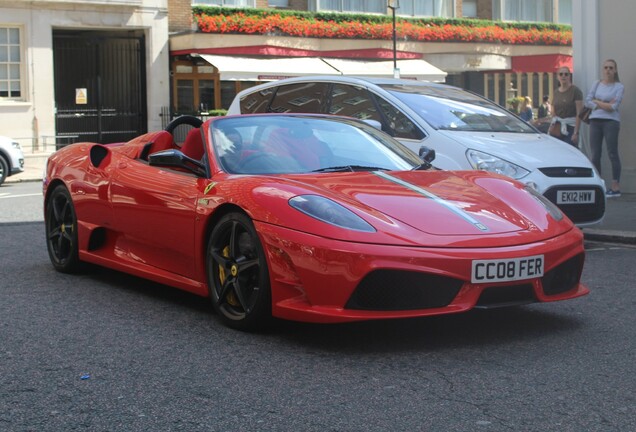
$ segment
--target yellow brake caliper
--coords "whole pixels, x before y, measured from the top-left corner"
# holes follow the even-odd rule
[[[240,306],[239,302],[237,300],[233,291],[229,291],[226,296],[226,300],[228,304],[235,307]],[[225,268],[221,265],[219,265],[219,278],[222,285],[224,284],[227,277]],[[227,258],[229,258],[229,246],[227,246],[222,250],[222,255]],[[232,272],[234,273],[236,271],[236,266],[232,266]],[[237,275],[235,274],[232,275],[235,276]]]

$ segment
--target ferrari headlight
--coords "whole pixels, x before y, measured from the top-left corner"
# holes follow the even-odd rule
[[[551,216],[557,221],[563,220],[563,214],[561,210],[557,206],[536,190],[531,187],[527,186],[524,189],[528,192],[538,201],[543,205]]]
[[[498,173],[515,179],[520,179],[529,174],[529,171],[519,166],[490,154],[472,149],[468,149],[466,153],[469,162],[474,169]]]
[[[18,150],[21,150],[21,147],[19,143],[14,141],[14,142],[11,143],[13,147],[14,148]]]
[[[329,199],[315,195],[300,195],[289,200],[290,206],[299,211],[307,215],[323,222],[343,228],[357,231],[370,232],[375,232],[374,228],[364,220],[357,215],[341,205]]]

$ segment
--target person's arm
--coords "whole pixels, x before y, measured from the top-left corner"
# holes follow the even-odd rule
[[[598,86],[598,82],[596,82],[588,92],[586,96],[584,105],[592,110],[597,108],[597,106],[596,101],[594,97]]]
[[[620,105],[622,101],[624,93],[624,85],[619,85],[618,88],[617,93],[614,99],[608,102],[603,101],[596,99],[593,100],[597,107],[606,111],[611,112],[616,111]]]

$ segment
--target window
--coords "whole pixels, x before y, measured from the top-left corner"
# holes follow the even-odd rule
[[[476,18],[478,17],[477,10],[477,0],[464,0],[462,3],[462,17],[469,18]]]
[[[341,84],[335,84],[332,89],[330,103],[328,110],[329,114],[353,117],[362,120],[370,119],[382,122],[382,118],[377,110],[371,94],[365,88]]]
[[[198,84],[199,84],[198,90],[199,92],[199,110],[202,112],[206,112],[210,110],[214,109],[215,103],[214,84],[214,80],[210,80],[200,79]]]
[[[396,14],[403,16],[419,16],[442,17],[454,17],[454,0],[400,0],[399,7],[396,11]]]
[[[192,0],[192,5],[211,5],[218,6],[239,7],[249,7],[253,8],[256,7],[255,0]]]
[[[7,99],[23,99],[21,73],[21,57],[20,34],[20,29],[16,27],[0,27],[0,98]]]
[[[234,81],[220,81],[220,91],[221,95],[220,99],[221,107],[225,109],[229,108],[233,100],[240,88],[241,87],[237,87],[238,82]]]
[[[240,110],[242,114],[262,113],[267,112],[268,107],[271,99],[275,90],[272,88],[268,88],[257,92],[253,92],[246,95],[240,100]]]
[[[279,87],[271,104],[270,112],[318,113],[321,113],[324,99],[327,93],[327,88],[328,84],[324,83],[301,83],[299,84],[292,84]]]
[[[180,113],[190,113],[194,111],[195,102],[194,99],[194,80],[185,80],[181,79],[177,81],[177,111]]]
[[[558,7],[558,23],[563,24],[572,24],[572,0],[559,0]]]
[[[552,8],[554,2],[551,0],[521,1],[523,0],[495,0],[494,5],[493,18],[508,21],[553,22]]]
[[[288,0],[268,0],[268,6],[271,7],[281,7],[285,8],[288,7]]]
[[[316,0],[316,9],[319,11],[355,12],[387,14],[387,0]]]
[[[379,96],[375,96],[378,105],[388,123],[389,130],[388,131],[391,136],[402,139],[422,140],[425,136],[421,130],[407,117],[392,104]]]

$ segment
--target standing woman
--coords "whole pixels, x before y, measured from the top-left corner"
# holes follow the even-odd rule
[[[620,187],[621,164],[618,152],[618,137],[620,129],[620,115],[618,110],[623,98],[624,87],[619,79],[616,60],[608,59],[603,64],[602,79],[593,86],[586,98],[585,105],[591,109],[590,120],[590,142],[592,162],[600,174],[601,170],[602,142],[604,138],[612,168],[612,186],[606,193],[606,197],[617,197],[621,195]]]
[[[559,134],[549,133],[552,135],[578,148],[580,121],[578,115],[583,107],[583,96],[582,92],[579,88],[572,84],[572,76],[569,67],[560,67],[557,72],[559,85],[554,94],[552,103],[553,115],[550,131],[556,130],[560,132]]]
[[[521,119],[527,122],[532,122],[533,118],[532,101],[530,97],[529,96],[525,96],[521,104],[520,108],[519,115]]]

